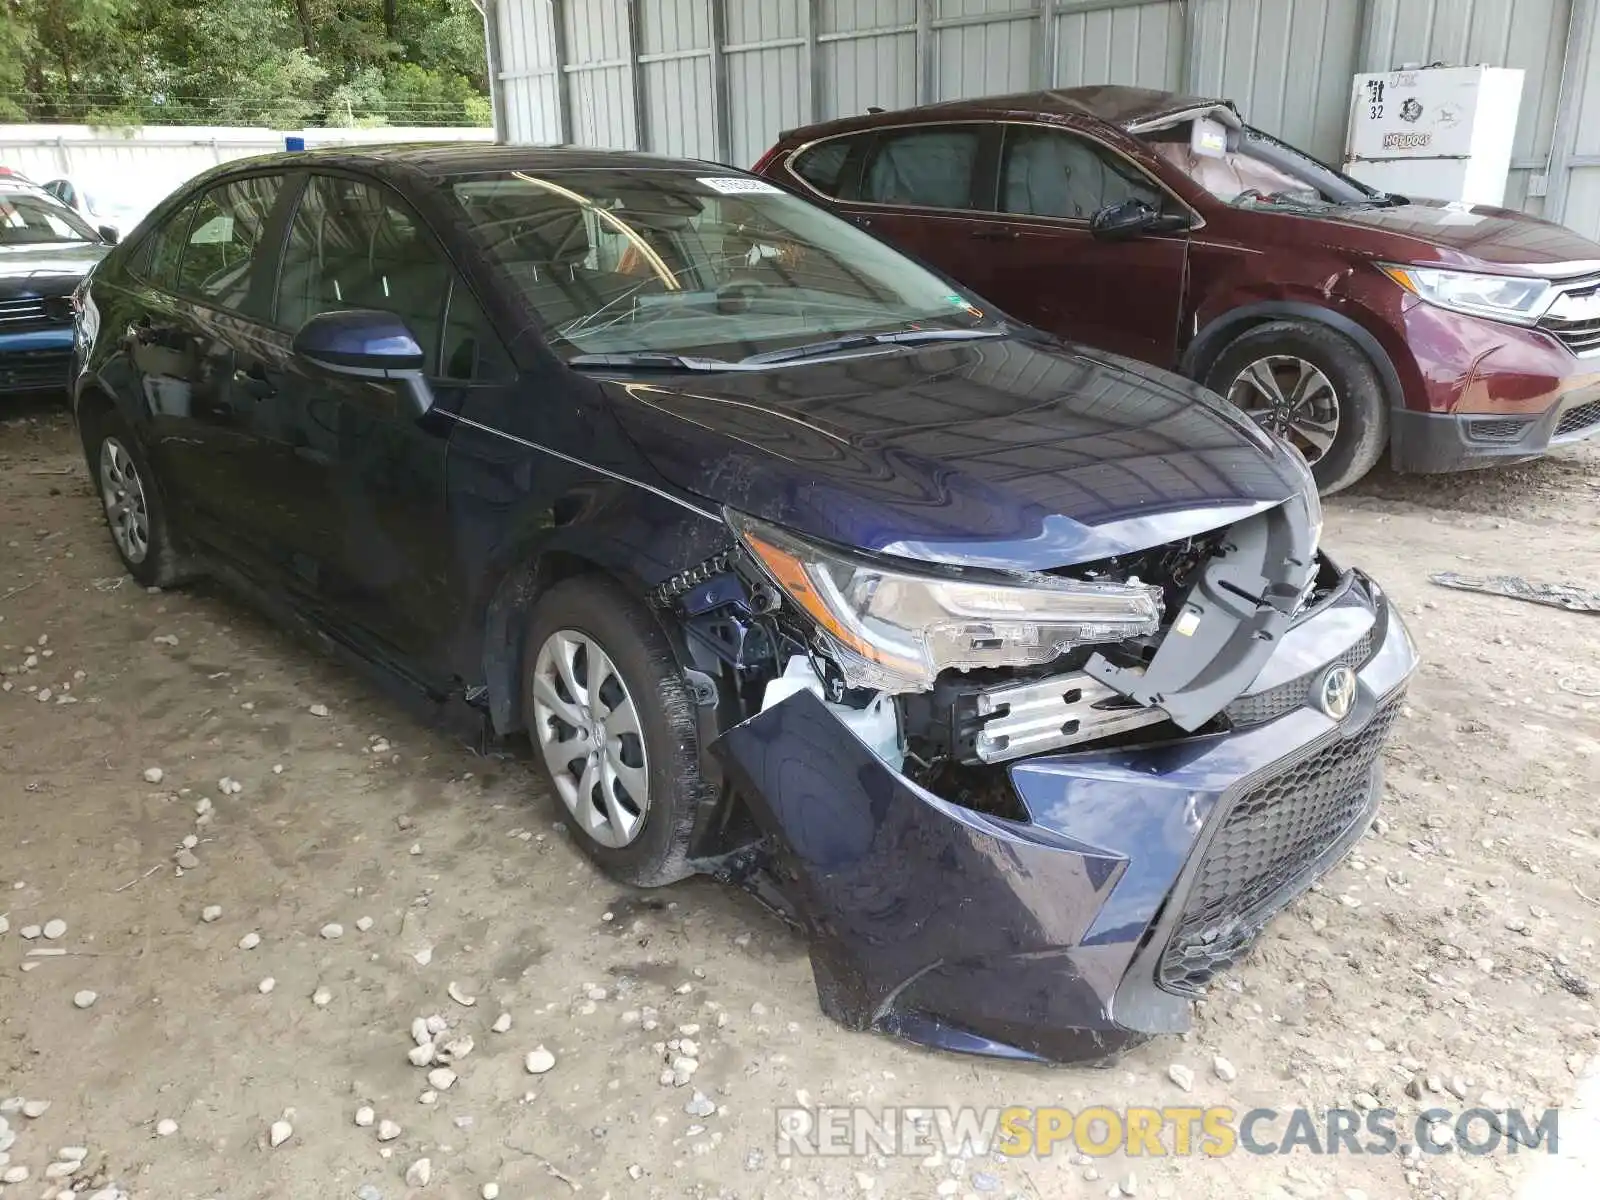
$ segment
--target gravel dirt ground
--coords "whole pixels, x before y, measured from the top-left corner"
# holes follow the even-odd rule
[[[1107,1069],[1049,1069],[938,1055],[834,1026],[818,1012],[803,942],[746,897],[703,880],[633,895],[601,878],[569,844],[529,761],[489,755],[422,724],[386,694],[211,589],[151,595],[121,575],[69,423],[57,405],[9,403],[0,426],[0,832],[0,1096],[50,1102],[36,1118],[7,1103],[9,1200],[50,1195],[61,1147],[86,1148],[76,1195],[116,1186],[135,1199],[431,1196],[528,1198],[1089,1197],[1511,1197],[1535,1154],[1235,1155],[1230,1157],[816,1158],[778,1154],[774,1110],[781,1105],[1227,1105],[1239,1110],[1384,1106],[1400,1111],[1403,1133],[1419,1110],[1565,1104],[1600,1052],[1593,1001],[1600,929],[1600,617],[1438,588],[1430,571],[1506,572],[1600,589],[1600,449],[1579,449],[1500,473],[1423,480],[1381,474],[1329,504],[1325,542],[1335,556],[1369,569],[1401,603],[1425,658],[1391,747],[1381,823],[1348,861],[1274,923],[1253,955],[1201,1004],[1192,1035],[1157,1040]],[[437,1014],[474,1047],[441,1077],[408,1062],[414,1019]],[[678,1056],[699,1062],[685,1087],[661,1079]],[[527,1056],[543,1047],[555,1066],[530,1074]]]

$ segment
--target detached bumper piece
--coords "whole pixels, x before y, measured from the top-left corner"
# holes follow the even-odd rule
[[[981,812],[946,801],[887,765],[811,693],[801,691],[727,731],[709,747],[747,802],[769,856],[765,875],[806,929],[820,1004],[837,1021],[949,1050],[1048,1061],[1105,1060],[1154,1035],[1187,1029],[1191,996],[1218,970],[1239,957],[1267,921],[1347,850],[1366,828],[1378,802],[1382,745],[1417,657],[1408,635],[1381,593],[1358,579],[1346,592],[1294,626],[1262,687],[1294,683],[1297,704],[1270,723],[1140,745],[1039,755],[984,769],[1009,782],[1021,820]],[[1302,677],[1308,666],[1329,664],[1365,635],[1368,641],[1350,713],[1339,723],[1308,703]]]

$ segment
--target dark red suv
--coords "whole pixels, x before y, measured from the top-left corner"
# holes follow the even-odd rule
[[[1396,469],[1433,472],[1519,461],[1600,431],[1600,246],[1558,226],[1509,211],[1417,200],[1377,192],[1244,123],[1231,103],[1121,87],[1101,86],[941,104],[847,119],[785,133],[755,169],[817,199],[947,273],[1014,316],[1062,336],[1187,374],[1222,394],[1303,451],[1325,493],[1344,488],[1366,474],[1387,448]]]

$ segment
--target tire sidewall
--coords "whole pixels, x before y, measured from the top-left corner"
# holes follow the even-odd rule
[[[1243,369],[1261,358],[1278,355],[1300,357],[1322,370],[1337,391],[1340,428],[1327,454],[1310,468],[1322,494],[1330,494],[1346,488],[1364,476],[1380,458],[1388,438],[1388,409],[1375,368],[1357,345],[1333,329],[1306,323],[1285,321],[1257,327],[1235,339],[1220,354],[1206,373],[1204,384],[1231,405],[1228,394]]]
[[[566,628],[586,635],[600,645],[620,673],[637,710],[646,753],[649,800],[640,834],[624,847],[607,847],[595,841],[566,807],[551,781],[551,804],[585,852],[611,877],[634,886],[660,886],[693,873],[687,862],[687,847],[695,813],[699,778],[697,741],[693,732],[693,705],[666,637],[651,613],[607,577],[589,575],[559,583],[537,601],[528,622],[521,683],[523,708],[539,767],[548,774],[533,725],[535,712],[530,686],[540,650],[549,635]]]

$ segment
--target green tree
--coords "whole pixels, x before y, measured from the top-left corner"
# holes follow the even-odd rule
[[[480,17],[470,0],[0,0],[0,118],[41,121],[253,124],[290,127],[325,122],[343,124],[486,124],[490,122]]]

